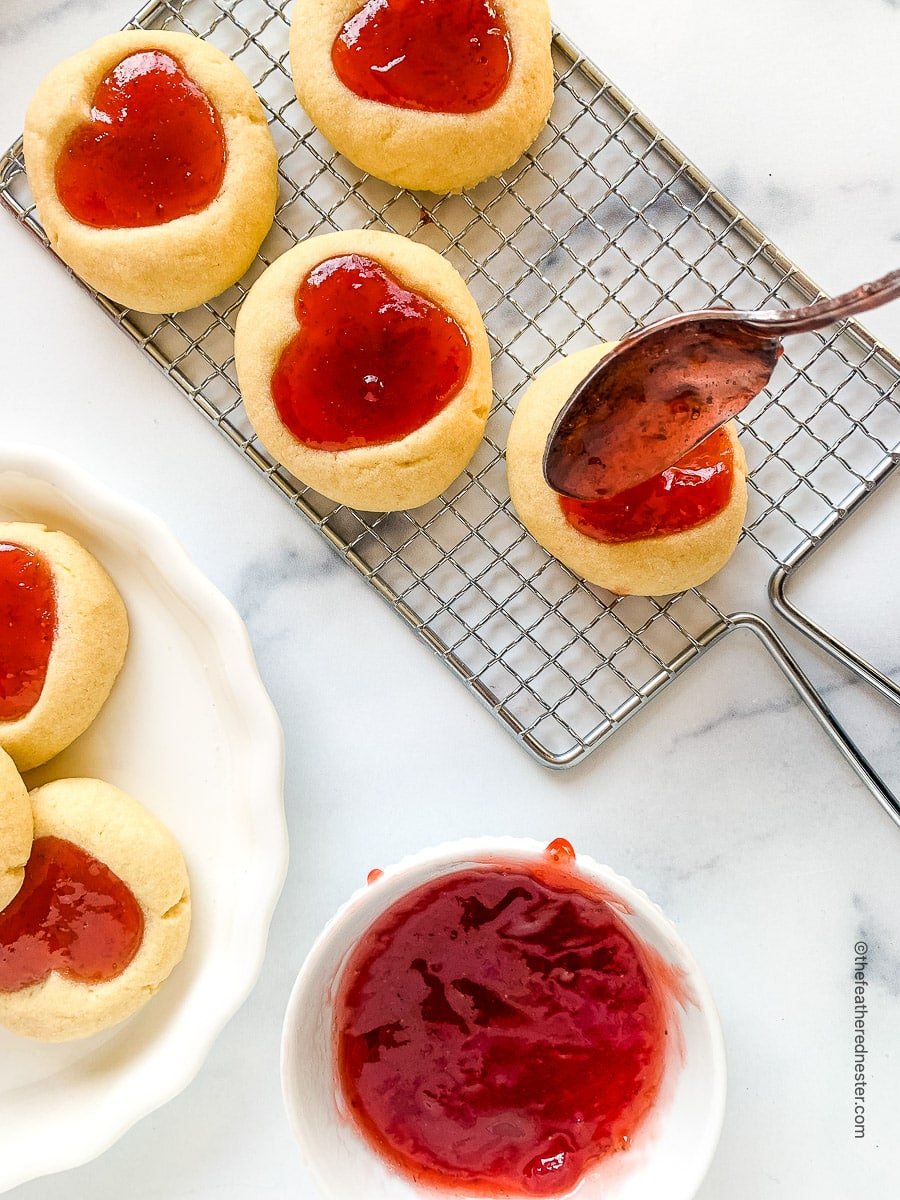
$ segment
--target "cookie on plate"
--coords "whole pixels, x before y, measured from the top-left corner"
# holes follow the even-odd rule
[[[297,97],[321,132],[356,166],[397,186],[440,193],[460,192],[508,169],[535,140],[548,119],[554,95],[550,12],[545,0],[296,0],[292,21],[291,61]]]
[[[607,344],[571,355],[542,372],[522,398],[511,425],[507,449],[507,467],[511,498],[521,521],[538,542],[568,568],[590,582],[616,594],[665,595],[700,585],[724,566],[737,546],[747,508],[746,462],[734,422],[719,430],[672,468],[651,480],[607,500],[584,503],[561,497],[545,482],[541,465],[553,422],[577,385],[612,346]]]
[[[0,912],[9,904],[21,887],[32,843],[33,831],[32,809],[27,790],[11,758],[0,748]]]
[[[188,34],[130,31],[109,36],[55,67],[38,88],[26,114],[24,140],[26,170],[39,215],[54,250],[85,282],[125,307],[147,312],[172,312],[194,307],[223,292],[245,273],[273,222],[278,189],[276,152],[260,101],[246,77],[220,50]]]
[[[490,349],[478,308],[459,274],[437,252],[391,233],[349,231],[309,239],[278,259],[252,287],[237,321],[235,350],[238,379],[248,417],[268,451],[298,479],[333,501],[368,511],[393,511],[417,507],[437,497],[464,469],[481,441],[492,400]]]
[[[88,1036],[126,1019],[151,999],[184,955],[190,927],[191,912],[188,875],[181,851],[170,831],[136,801],[108,783],[89,779],[66,779],[47,784],[31,793],[34,818],[34,842],[23,885],[14,900],[0,915],[0,1024],[21,1035],[44,1041],[64,1041]]]
[[[0,745],[12,758],[21,773],[50,760],[83,733],[98,715],[122,666],[128,642],[128,621],[123,601],[106,571],[74,538],[36,524],[0,523]]]

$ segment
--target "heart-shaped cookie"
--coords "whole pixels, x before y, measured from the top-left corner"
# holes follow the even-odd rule
[[[190,925],[189,879],[181,852],[172,834],[136,801],[109,784],[89,779],[69,779],[47,784],[31,793],[35,840],[20,891],[0,915],[0,1023],[18,1033],[41,1040],[58,1041],[87,1036],[120,1021],[139,1009],[158,989],[184,954]]]
[[[295,306],[299,331],[284,350],[272,379],[272,394],[281,420],[298,440],[315,449],[337,451],[401,440],[428,422],[460,392],[471,366],[471,352],[467,337],[452,316],[423,295],[404,286],[378,262],[356,253],[327,259],[315,267],[299,285]]]
[[[544,369],[520,397],[507,439],[506,463],[511,500],[522,523],[538,543],[565,566],[588,582],[619,595],[662,596],[687,590],[706,581],[726,564],[738,545],[747,508],[747,465],[735,424],[730,422],[692,462],[685,461],[663,476],[604,502],[582,504],[565,500],[550,488],[543,475],[543,460],[550,432],[566,399],[615,343],[607,343],[576,352]]]
[[[463,470],[481,442],[492,399],[490,347],[479,310],[458,272],[434,250],[393,234],[356,230],[310,238],[282,256],[256,281],[240,311],[235,334],[235,364],[246,413],[269,452],[301,481],[335,502],[370,511],[394,511],[421,506],[438,496]]]
[[[14,760],[20,772],[28,770],[52,758],[78,737],[94,720],[107,697],[123,663],[128,640],[128,624],[124,604],[110,577],[92,555],[70,536],[32,523],[0,524],[0,745]]]
[[[92,120],[69,135],[56,166],[56,189],[62,203],[74,219],[95,228],[132,228],[159,225],[207,208],[220,192],[226,167],[226,144],[220,117],[208,98],[172,56],[159,50],[144,50],[125,56],[99,84],[92,99]]]
[[[278,157],[262,104],[249,80],[225,53],[195,36],[158,29],[130,30],[110,35],[58,64],[39,85],[25,114],[24,161],[38,214],[54,251],[86,283],[124,307],[148,313],[170,313],[196,307],[226,290],[246,273],[272,223],[278,198]]]
[[[554,78],[549,0],[295,0],[292,13],[291,68],[298,99],[323,135],[356,167],[398,187],[440,194],[462,192],[512,166],[537,137],[547,121],[553,98]]]
[[[33,825],[31,805],[26,788],[11,758],[0,748],[0,913],[15,896],[23,882],[25,865],[28,859],[32,844]]]
[[[508,84],[512,61],[509,33],[502,13],[493,0],[370,0],[344,24],[332,48],[332,63],[340,80],[359,97],[399,107],[437,113],[474,113],[491,107]]]

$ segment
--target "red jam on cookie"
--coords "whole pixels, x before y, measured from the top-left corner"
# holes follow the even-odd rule
[[[428,1185],[498,1195],[562,1195],[573,1189],[592,1165],[626,1146],[658,1095],[667,1053],[669,968],[629,932],[606,893],[574,871],[574,850],[561,840],[552,844],[543,863],[483,863],[425,884],[392,906],[361,938],[341,978],[336,1006],[336,1051],[341,1088],[349,1110],[374,1149],[403,1172]]]
[[[471,349],[465,333],[450,315],[422,295],[408,290],[380,264],[364,256],[353,254],[325,260],[308,275],[297,292],[295,308],[300,331],[283,351],[271,382],[272,397],[282,422],[299,441],[314,449],[337,451],[401,440],[437,416],[463,388],[471,367]]]
[[[512,60],[508,27],[495,0],[370,0],[342,26],[331,53],[335,73],[348,88],[362,98],[404,108],[436,113],[466,114],[481,111],[493,105],[507,86]]]
[[[25,716],[36,706],[43,690],[56,627],[55,589],[52,571],[40,556],[21,546],[0,542],[0,722],[13,722]]]
[[[56,187],[61,202],[73,218],[96,229],[154,227],[207,208],[220,192],[226,166],[226,144],[220,117],[205,94],[188,76],[177,61],[163,52],[151,50],[128,55],[101,81],[92,99],[92,122],[73,131],[56,164]]]
[[[106,982],[121,974],[134,958],[143,940],[143,913],[130,889],[107,867],[79,847],[63,839],[49,836],[35,840],[21,889],[9,906],[0,915],[0,991],[14,992],[41,982],[52,970],[86,984]]]
[[[659,475],[609,498],[585,502],[559,496],[560,504],[567,521],[582,534],[605,543],[619,543],[681,533],[705,523],[723,511],[729,503],[733,486],[733,447],[728,433],[720,428],[676,464]]]

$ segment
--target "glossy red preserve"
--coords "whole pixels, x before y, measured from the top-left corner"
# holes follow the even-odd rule
[[[312,448],[335,451],[401,440],[436,416],[461,391],[470,370],[471,350],[467,337],[455,320],[432,301],[406,288],[378,262],[356,254],[329,259],[317,266],[298,288],[295,306],[300,331],[284,350],[272,379],[271,394],[282,422],[297,439]]]
[[[492,0],[370,0],[343,25],[332,49],[334,71],[347,87],[362,98],[399,107],[436,113],[474,113],[490,107],[506,89],[512,63],[509,33],[499,5]]]
[[[56,627],[55,585],[52,572],[46,562],[33,551],[14,544],[0,542],[0,721],[11,722],[26,716],[37,703],[43,690]]]
[[[203,91],[190,79],[176,59],[160,51],[152,50],[129,54],[101,81],[93,97],[92,122],[76,129],[67,141],[56,166],[56,188],[61,201],[73,218],[94,228],[133,228],[159,225],[205,209],[219,194],[225,174],[226,144],[219,115]]]
[[[0,913],[0,991],[13,992],[38,983],[54,970],[76,981],[89,984],[107,981],[121,974],[136,955],[143,939],[143,913],[131,891],[108,867],[71,842],[47,835],[34,841],[22,888],[7,908]]]
[[[571,845],[554,842],[544,864],[484,864],[427,883],[394,905],[364,934],[342,975],[336,1009],[336,1048],[341,1086],[347,1106],[373,1147],[396,1167],[424,1183],[483,1194],[558,1195],[573,1189],[590,1166],[626,1146],[657,1096],[666,1057],[667,1007],[646,955],[601,892],[574,872]]]
[[[726,430],[717,430],[676,464],[653,478],[606,499],[582,501],[560,496],[559,501],[566,519],[580,532],[601,542],[618,543],[679,533],[696,527],[712,519],[728,505],[733,487],[733,446]]]

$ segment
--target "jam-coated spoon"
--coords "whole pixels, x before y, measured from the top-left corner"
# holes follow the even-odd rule
[[[745,311],[711,308],[660,320],[622,340],[583,380],[559,414],[548,439],[543,466],[546,483],[558,493],[583,501],[608,497],[635,486],[672,466],[718,427],[742,411],[768,383],[782,350],[782,337],[813,331],[856,313],[864,312],[900,297],[900,270],[839,296],[796,309]]]

